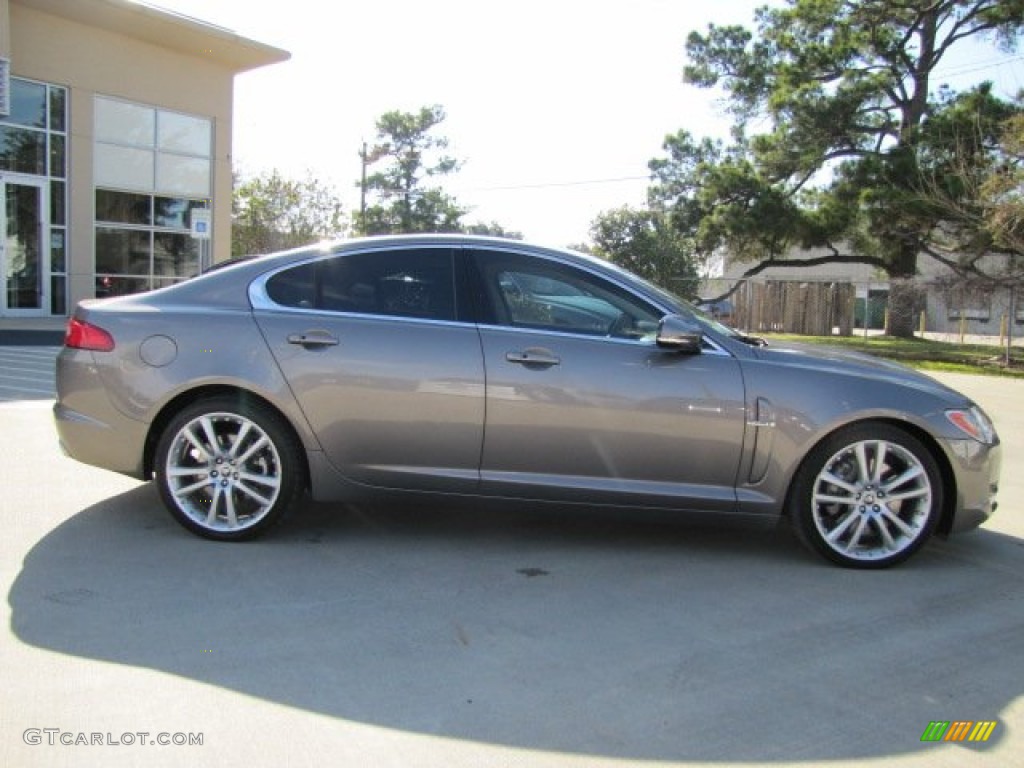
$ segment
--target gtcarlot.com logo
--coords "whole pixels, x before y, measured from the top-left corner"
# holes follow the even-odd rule
[[[203,746],[204,733],[132,732],[124,732],[117,734],[109,732],[84,732],[68,731],[58,728],[28,728],[23,733],[23,742],[28,745],[69,746]]]
[[[991,736],[997,724],[997,721],[931,721],[926,728],[920,739],[923,742],[937,742],[941,741],[954,742],[987,742]]]

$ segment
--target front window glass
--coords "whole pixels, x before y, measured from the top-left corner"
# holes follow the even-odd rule
[[[603,279],[586,271],[544,259],[520,254],[496,252],[479,252],[476,259],[484,290],[485,313],[491,321],[501,325],[597,336],[650,341],[654,339],[661,313],[638,297]]]

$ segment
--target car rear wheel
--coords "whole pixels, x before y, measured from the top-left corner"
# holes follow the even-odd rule
[[[276,414],[263,406],[243,403],[233,398],[219,397],[199,401],[187,407],[174,417],[161,435],[156,452],[156,479],[164,504],[179,523],[189,530],[203,537],[220,540],[240,540],[254,537],[279,521],[297,502],[303,488],[302,478],[301,447],[291,431]]]
[[[825,440],[810,453],[795,478],[789,512],[794,529],[805,545],[836,563],[854,568],[882,568],[905,560],[921,547],[935,529],[942,508],[943,490],[937,463],[924,445],[907,432],[887,424],[867,423],[840,430]]]

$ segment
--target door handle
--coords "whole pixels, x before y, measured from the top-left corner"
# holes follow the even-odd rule
[[[509,362],[529,366],[533,365],[540,366],[552,366],[560,364],[560,358],[549,350],[538,348],[531,348],[521,351],[511,351],[506,354],[506,360]]]
[[[292,334],[287,337],[287,343],[302,346],[306,348],[334,346],[339,344],[339,340],[325,331],[313,331],[300,334]]]

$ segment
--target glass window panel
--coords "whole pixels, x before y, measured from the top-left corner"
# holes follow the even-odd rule
[[[557,265],[520,254],[480,251],[475,258],[484,284],[486,302],[483,308],[485,320],[503,325],[532,327],[589,335],[612,335],[621,338],[652,341],[660,318],[659,311],[605,280],[579,269]]]
[[[54,131],[65,132],[66,128],[66,89],[55,86],[50,86],[49,92],[50,98],[50,129]]]
[[[66,225],[66,211],[65,182],[61,181],[51,181],[50,195],[51,217],[51,225],[58,226],[62,226]]]
[[[51,278],[51,290],[50,294],[51,300],[51,314],[58,315],[63,315],[67,313],[66,287],[66,277],[63,275],[53,275]]]
[[[135,275],[150,275],[150,232],[146,231],[129,230],[101,227],[96,227],[95,264],[97,273],[105,273]]]
[[[150,277],[126,277],[111,275],[96,275],[96,297],[100,298],[137,293],[149,290],[150,286]]]
[[[64,136],[56,134],[50,134],[50,176],[61,178],[65,178],[66,159],[65,144],[66,140]]]
[[[139,194],[109,190],[96,189],[96,221],[103,221],[141,225],[149,225],[152,220],[150,208],[152,199],[150,195]]]
[[[50,268],[53,273],[61,273],[65,272],[66,264],[66,234],[65,230],[58,228],[51,228],[50,233]]]
[[[154,183],[153,151],[121,147],[97,143],[94,149],[94,180],[97,187],[117,187],[145,191],[152,191]]]
[[[94,103],[95,140],[149,147],[155,146],[155,110],[149,107],[97,96]]]
[[[159,153],[157,157],[157,180],[156,189],[161,192],[179,195],[199,197],[210,195],[210,161],[202,158],[195,158]]]
[[[46,147],[46,134],[43,132],[0,125],[0,169],[5,171],[38,175],[45,175]]]
[[[181,277],[198,275],[199,259],[198,241],[186,234],[180,234],[157,232],[154,236],[154,246],[153,259],[154,275],[160,277],[168,276]]]
[[[181,198],[173,198],[157,196],[154,201],[155,221],[156,226],[181,229],[191,229],[191,211],[197,209],[205,209],[209,206],[205,200],[192,200]]]
[[[10,112],[7,117],[0,119],[0,122],[42,128],[46,127],[46,85],[31,82],[15,78],[10,78]]]
[[[211,153],[211,120],[161,110],[158,114],[158,148],[161,150],[209,157]]]
[[[317,266],[315,263],[302,265],[279,273],[268,280],[266,287],[268,295],[273,301],[281,305],[290,307],[313,308],[315,304],[315,281]]]
[[[450,252],[444,249],[400,249],[392,251],[347,255],[321,262],[316,307],[326,310],[442,320],[455,320],[454,274]]]

